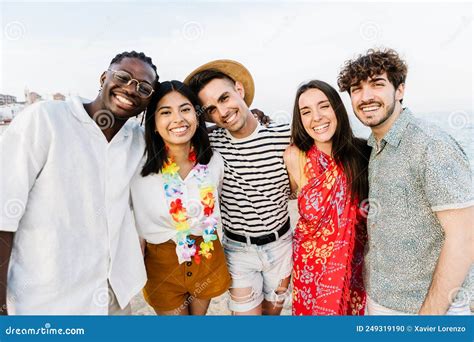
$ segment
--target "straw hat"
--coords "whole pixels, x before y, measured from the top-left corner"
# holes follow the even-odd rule
[[[188,85],[192,77],[201,72],[206,70],[213,69],[221,72],[229,76],[234,80],[239,82],[243,85],[245,94],[244,99],[245,103],[250,106],[253,100],[255,91],[254,82],[252,77],[248,69],[238,62],[232,60],[224,59],[209,62],[199,67],[189,74],[185,79],[183,83]]]

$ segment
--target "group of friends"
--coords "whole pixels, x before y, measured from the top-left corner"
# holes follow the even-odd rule
[[[64,101],[45,101],[29,106],[15,118],[0,139],[1,176],[0,209],[0,302],[2,314],[23,315],[131,315],[130,300],[142,290],[145,299],[158,315],[206,315],[211,299],[229,291],[229,308],[234,315],[280,315],[285,300],[292,300],[292,315],[339,315],[470,314],[469,300],[474,280],[468,275],[474,259],[473,237],[474,199],[469,161],[459,144],[440,128],[414,116],[403,104],[407,66],[394,49],[372,49],[343,64],[337,79],[339,90],[349,94],[354,115],[372,131],[368,141],[354,136],[348,114],[337,90],[324,81],[313,79],[297,88],[291,124],[273,122],[260,111],[250,109],[256,89],[249,69],[234,60],[214,60],[195,69],[182,81],[159,81],[156,65],[144,54],[133,51],[117,54],[100,77],[100,92],[92,102],[73,96]],[[288,200],[297,199],[299,222],[289,222]],[[142,122],[130,119],[144,113]]]

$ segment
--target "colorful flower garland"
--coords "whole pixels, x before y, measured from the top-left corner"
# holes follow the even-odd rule
[[[183,193],[182,189],[184,182],[180,179],[178,171],[180,169],[172,157],[169,157],[162,170],[164,182],[164,189],[169,207],[169,213],[171,214],[177,234],[176,237],[176,251],[179,263],[190,261],[193,256],[195,262],[199,264],[202,256],[208,259],[212,256],[211,250],[214,250],[213,241],[217,239],[216,231],[218,222],[214,209],[215,203],[214,192],[215,188],[209,176],[208,165],[196,164],[192,170],[193,176],[197,181],[199,185],[200,201],[202,208],[202,214],[205,218],[201,220],[201,214],[190,217],[180,197]],[[198,232],[202,233],[203,241],[196,247],[195,240],[191,239],[191,231],[196,234]],[[192,147],[189,154],[189,160],[196,163],[196,153]]]

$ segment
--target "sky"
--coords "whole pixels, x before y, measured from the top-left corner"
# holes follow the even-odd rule
[[[252,106],[260,109],[273,117],[283,121],[291,114],[295,93],[299,85],[312,79],[321,79],[336,87],[337,75],[344,62],[374,47],[390,47],[396,49],[407,62],[409,68],[404,102],[413,112],[466,111],[473,112],[473,3],[425,2],[421,3],[355,2],[233,1],[195,1],[191,3],[180,1],[64,2],[7,2],[0,0],[0,35],[0,93],[15,95],[22,101],[25,87],[46,97],[56,92],[76,94],[93,100],[99,90],[99,77],[116,54],[125,50],[143,51],[154,59],[161,80],[184,79],[188,73],[203,63],[222,58],[233,59],[243,63],[253,75],[256,86],[255,100]],[[341,94],[349,112],[351,112],[348,94]]]

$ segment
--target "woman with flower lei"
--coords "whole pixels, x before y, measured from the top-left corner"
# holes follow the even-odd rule
[[[211,299],[225,292],[231,283],[223,251],[217,234],[220,229],[220,213],[218,199],[218,190],[223,178],[223,159],[218,153],[211,150],[204,120],[196,110],[198,102],[194,95],[183,83],[175,81],[161,83],[147,109],[145,128],[146,151],[141,168],[132,181],[131,194],[137,228],[142,238],[146,240],[145,258],[148,280],[144,290],[145,299],[159,315],[205,315]]]

